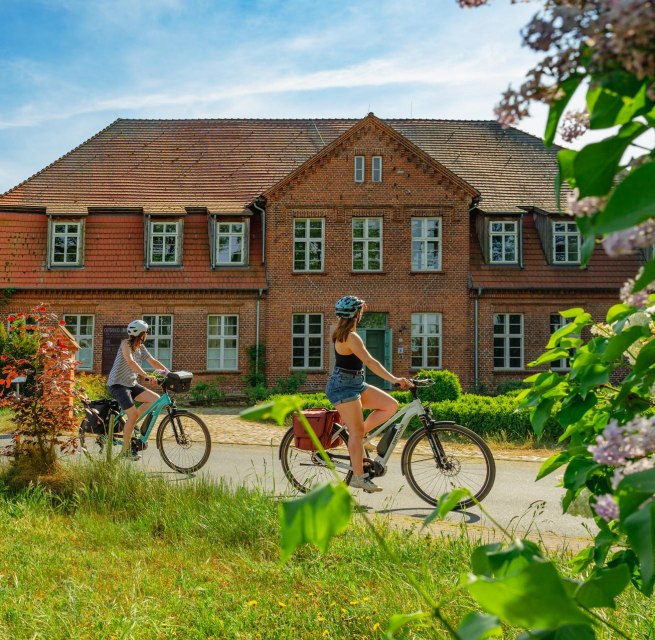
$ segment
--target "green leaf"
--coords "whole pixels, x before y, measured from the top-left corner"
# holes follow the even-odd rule
[[[641,348],[633,366],[633,373],[638,374],[649,368],[655,361],[655,340],[651,340]]]
[[[585,608],[616,608],[615,598],[630,584],[631,572],[627,566],[623,564],[612,568],[607,569],[601,568],[594,571],[590,577],[583,583],[579,586],[575,595],[576,600]]]
[[[423,527],[424,527],[437,518],[441,519],[456,507],[464,499],[472,496],[471,492],[465,488],[456,488],[450,492],[441,495],[434,510],[430,513],[423,523]]]
[[[643,326],[636,325],[624,330],[616,336],[611,337],[608,341],[607,347],[602,357],[602,361],[610,362],[622,356],[625,351],[637,340],[651,335],[649,329]]]
[[[282,548],[282,562],[286,562],[297,548],[303,544],[310,543],[314,544],[323,552],[327,551],[330,540],[344,530],[349,524],[353,509],[353,499],[351,493],[343,483],[320,485],[304,496],[293,500],[283,501],[280,505],[280,509]]]
[[[575,188],[574,165],[574,161],[578,152],[570,149],[564,149],[557,152],[558,168],[558,173],[555,180],[555,188],[557,204],[560,205],[561,197],[561,191],[563,183],[568,183],[571,188]]]
[[[625,476],[621,481],[618,487],[619,490],[626,489],[632,490],[649,495],[655,495],[655,469],[649,469],[644,471],[639,472]]]
[[[578,608],[573,600],[568,596],[563,582],[552,563],[548,562],[536,562],[525,567],[521,573],[498,579],[491,579],[486,577],[470,576],[467,590],[481,608],[508,624],[526,628],[549,629],[555,628],[568,624],[588,624],[588,619]]]
[[[499,578],[519,573],[530,564],[543,561],[543,556],[538,546],[534,543],[525,539],[518,539],[507,545],[491,544],[476,548],[471,557],[471,565],[475,574]]]
[[[552,456],[542,463],[537,475],[536,480],[540,480],[562,466],[564,464],[570,459],[570,455],[569,451],[563,451]]]
[[[497,617],[478,612],[473,612],[464,617],[457,630],[458,637],[462,640],[483,640],[490,637],[496,637],[502,635],[502,628],[500,625],[500,621]]]
[[[394,638],[396,633],[405,626],[414,622],[425,620],[430,618],[430,613],[420,612],[421,611],[409,614],[395,614],[390,618],[388,627],[385,632],[385,638],[390,640]]]
[[[629,173],[627,177],[620,182],[613,191],[604,209],[600,212],[595,220],[595,231],[597,235],[611,233],[635,226],[655,215],[655,161],[640,166]]]
[[[568,349],[564,349],[560,347],[547,351],[540,356],[535,361],[531,362],[528,366],[532,367],[542,365],[540,364],[548,363],[568,357],[569,353]]]
[[[473,572],[478,575],[484,575],[492,578],[493,573],[491,565],[489,561],[489,555],[494,552],[500,551],[504,548],[502,543],[492,543],[480,546],[475,548],[471,556],[471,567]]]
[[[577,373],[577,377],[580,385],[579,392],[584,398],[592,387],[598,386],[607,383],[609,380],[611,369],[610,365],[593,364],[582,368]]]
[[[520,634],[516,640],[595,640],[596,636],[593,628],[589,625],[566,625],[553,629],[547,629],[535,630]]]
[[[544,427],[552,412],[552,409],[556,401],[556,398],[546,398],[539,401],[539,402],[532,411],[530,417],[531,422],[534,432],[538,437],[542,434]]]
[[[632,314],[635,310],[635,308],[629,305],[623,303],[619,303],[612,306],[608,311],[606,315],[606,321],[608,324],[612,324],[617,321],[622,319]]]
[[[584,309],[579,307],[571,308],[559,312],[559,315],[565,318],[576,318],[584,314]]]
[[[566,488],[575,491],[585,485],[588,475],[602,466],[590,458],[574,458],[568,465],[564,475],[564,479],[563,483]]]
[[[585,413],[597,403],[596,395],[592,393],[588,394],[584,398],[575,392],[573,395],[569,395],[567,399],[562,403],[562,407],[556,417],[559,423],[564,427],[577,422],[583,417]]]
[[[640,567],[643,583],[642,592],[650,596],[652,593],[655,580],[655,503],[651,503],[630,515],[623,524],[630,546],[639,558]]]
[[[646,263],[642,268],[641,275],[637,278],[635,283],[633,287],[633,292],[638,292],[643,290],[649,284],[655,279],[655,258]]]
[[[599,142],[588,144],[579,151],[573,162],[573,169],[580,198],[592,196],[605,196],[610,192],[620,161],[628,145],[647,130],[646,126],[639,122],[630,122],[622,127],[618,134],[605,139]]]
[[[558,94],[560,97],[552,102],[549,111],[544,135],[544,139],[546,146],[551,147],[557,132],[557,127],[563,113],[571,98],[579,86],[584,76],[581,74],[575,74],[560,83],[558,89]]]
[[[241,417],[247,420],[252,420],[261,421],[271,419],[275,420],[279,426],[284,424],[285,419],[289,414],[302,409],[302,400],[297,396],[283,396],[275,400],[268,402],[246,409],[239,413]]]

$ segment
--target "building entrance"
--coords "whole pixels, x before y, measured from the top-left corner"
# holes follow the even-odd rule
[[[392,361],[391,357],[392,349],[392,330],[387,328],[388,320],[388,313],[364,313],[360,322],[358,323],[357,332],[361,337],[367,349],[375,359],[382,363],[387,370],[391,371]],[[366,368],[365,373],[365,378],[366,382],[380,388],[386,389],[390,389],[390,384]]]

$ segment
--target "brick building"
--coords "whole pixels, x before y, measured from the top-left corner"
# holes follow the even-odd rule
[[[572,219],[559,215],[554,196],[555,152],[531,135],[487,121],[381,120],[370,114],[362,120],[119,120],[0,198],[0,289],[14,288],[5,311],[11,314],[43,301],[65,318],[80,347],[81,368],[104,373],[110,368],[124,325],[140,316],[153,326],[149,345],[156,357],[172,367],[220,377],[225,388],[238,389],[248,368],[248,346],[265,343],[268,380],[302,370],[307,376],[307,389],[322,388],[334,357],[329,337],[335,299],[350,292],[366,299],[369,306],[360,330],[370,351],[398,376],[426,366],[456,371],[467,389],[480,382],[491,388],[508,378],[521,378],[560,321],[557,310],[579,305],[601,314],[616,300],[620,285],[639,268],[637,255],[611,260],[597,248],[587,268],[580,269],[580,239]]]

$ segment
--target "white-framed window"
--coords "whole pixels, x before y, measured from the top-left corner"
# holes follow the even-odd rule
[[[550,331],[551,335],[564,326],[572,322],[573,318],[566,318],[557,313],[552,313],[550,316]],[[551,368],[557,370],[566,370],[570,369],[570,362],[569,358],[562,358],[551,363]],[[576,337],[572,335],[569,337]]]
[[[148,336],[145,345],[153,357],[159,361],[169,369],[172,369],[173,324],[173,315],[144,315],[143,320],[149,325]],[[147,370],[151,370],[149,363],[143,362],[143,368]]]
[[[576,223],[565,221],[552,221],[552,231],[553,263],[558,264],[580,264],[580,259],[581,237]]]
[[[56,219],[50,219],[49,225],[50,233],[50,243],[49,266],[60,267],[82,266],[83,225],[83,221],[70,221],[60,220]]]
[[[149,250],[148,261],[150,266],[173,266],[181,264],[181,233],[182,225],[181,221],[151,221],[149,228],[150,229],[148,246]]]
[[[238,342],[239,324],[237,315],[208,315],[207,345],[207,369],[211,371],[216,370],[238,370]]]
[[[523,314],[514,314],[506,313],[504,314],[494,314],[493,319],[493,359],[494,369],[523,369],[523,345],[524,341],[523,322]]]
[[[292,369],[322,369],[323,342],[323,318],[322,314],[292,314]]]
[[[382,218],[353,218],[352,223],[352,265],[353,271],[382,271]]]
[[[64,314],[62,319],[66,322],[66,327],[79,345],[81,349],[77,352],[76,359],[81,362],[76,367],[81,370],[92,370],[93,366],[94,326],[94,316],[85,314],[83,315]]]
[[[516,221],[489,221],[489,262],[495,264],[516,264],[518,260],[518,224]]]
[[[354,179],[355,183],[363,183],[365,179],[365,156],[357,155],[359,156],[354,156]]]
[[[293,271],[323,271],[324,265],[324,218],[311,218],[309,219],[294,219],[293,224],[294,241],[293,250]]]
[[[437,271],[441,269],[441,218],[412,218],[411,222],[412,238],[412,271]]]
[[[419,313],[411,315],[411,368],[430,369],[436,369],[441,367],[441,339],[442,317],[440,313]]]
[[[371,181],[374,183],[382,183],[382,156],[373,156],[371,163]]]
[[[216,222],[215,263],[216,266],[241,266],[247,264],[247,250],[246,252],[247,240],[246,232],[247,224],[243,221],[236,222]]]

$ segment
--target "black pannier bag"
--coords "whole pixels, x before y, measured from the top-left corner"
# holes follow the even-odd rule
[[[85,417],[81,426],[85,432],[96,434],[107,434],[109,429],[109,418],[112,413],[117,414],[120,410],[119,404],[116,400],[104,398],[90,402],[85,409]],[[122,417],[114,422],[114,433],[122,432],[124,425],[124,418]]]
[[[186,371],[178,371],[172,372],[172,371],[167,374],[163,387],[167,391],[177,393],[189,391],[193,377],[193,373]]]

